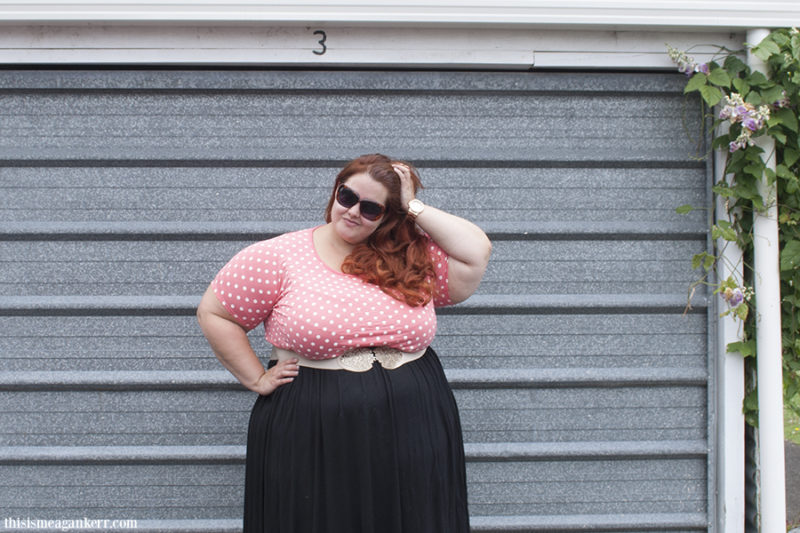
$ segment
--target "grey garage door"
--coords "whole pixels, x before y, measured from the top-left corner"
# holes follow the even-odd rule
[[[207,282],[234,252],[254,240],[320,223],[333,175],[343,162],[362,153],[382,152],[417,163],[427,185],[422,199],[478,222],[495,241],[492,263],[478,294],[462,305],[441,311],[437,347],[460,406],[467,450],[470,507],[475,531],[643,530],[706,531],[713,516],[714,459],[707,309],[703,298],[684,315],[686,288],[694,276],[689,257],[706,248],[705,214],[676,215],[675,206],[705,201],[708,168],[688,157],[697,150],[685,132],[696,133],[700,114],[683,100],[681,76],[646,73],[581,73],[19,70],[0,74],[0,518],[137,520],[138,531],[236,531],[240,528],[245,431],[253,397],[220,368],[200,334],[192,313]],[[263,354],[269,353],[259,330],[252,338]]]

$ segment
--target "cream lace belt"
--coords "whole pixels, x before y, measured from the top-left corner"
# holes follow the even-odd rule
[[[356,372],[364,372],[370,370],[376,360],[384,369],[395,369],[424,355],[427,349],[416,352],[410,353],[387,347],[368,347],[352,349],[337,357],[319,360],[309,358],[289,350],[273,347],[270,359],[279,361],[294,358],[298,359],[298,365],[312,368],[330,370],[346,370]]]

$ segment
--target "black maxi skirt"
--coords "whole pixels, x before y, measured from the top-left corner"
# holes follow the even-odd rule
[[[385,370],[376,362],[370,371],[324,370],[302,367],[294,382],[280,387],[270,396],[259,396],[252,410],[248,432],[243,533],[469,533],[463,441],[457,407],[436,353],[430,347],[424,356],[393,370]]]

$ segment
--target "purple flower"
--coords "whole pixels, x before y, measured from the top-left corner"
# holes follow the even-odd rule
[[[749,111],[748,107],[744,105],[740,105],[735,107],[735,116],[740,116],[747,115]]]
[[[741,136],[735,140],[729,143],[729,151],[734,152],[739,149],[743,149],[747,146],[748,142],[748,137]]]
[[[726,106],[720,111],[719,118],[724,120],[730,118],[731,114],[731,108],[730,106]]]
[[[730,297],[728,300],[728,302],[731,307],[735,307],[742,303],[744,296],[742,290],[738,288],[733,289]]]
[[[710,74],[709,73],[709,68],[707,64],[703,63],[696,66],[695,69],[698,72],[700,72],[706,75]]]
[[[761,121],[748,116],[748,117],[744,119],[742,123],[744,127],[754,132],[761,128]]]
[[[726,300],[731,307],[735,307],[742,303],[744,296],[743,291],[739,288],[733,288],[727,287],[722,294],[723,299]]]

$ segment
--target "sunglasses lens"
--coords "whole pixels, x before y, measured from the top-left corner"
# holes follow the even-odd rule
[[[369,220],[374,221],[378,219],[382,215],[383,209],[379,204],[370,201],[361,201],[360,208],[360,212],[363,217]]]
[[[348,209],[354,206],[359,201],[359,197],[351,190],[345,186],[341,184],[337,193],[337,200],[339,204]]]

